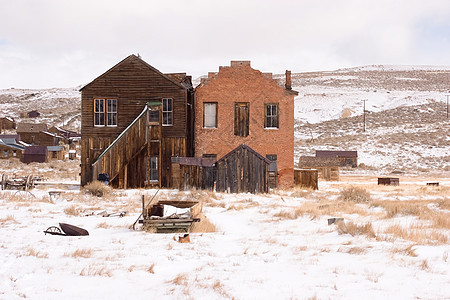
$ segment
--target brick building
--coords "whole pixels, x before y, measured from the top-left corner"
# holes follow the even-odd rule
[[[294,97],[299,93],[291,89],[290,71],[286,71],[286,82],[283,86],[269,74],[263,73],[252,68],[249,61],[232,61],[230,67],[220,67],[218,73],[209,73],[208,78],[204,78],[196,89],[195,128],[195,157],[214,157],[219,159],[241,144],[246,144],[265,157],[272,161],[269,167],[270,185],[274,187],[278,186],[283,188],[292,187],[294,182]]]

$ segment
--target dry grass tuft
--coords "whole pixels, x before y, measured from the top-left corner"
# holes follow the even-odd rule
[[[213,285],[213,290],[219,294],[223,297],[228,299],[232,299],[228,293],[227,294],[226,290],[223,285],[219,280],[216,280]]]
[[[75,205],[70,205],[72,206],[67,207],[64,209],[64,213],[67,215],[75,216],[79,216],[81,213],[81,209]]]
[[[100,197],[106,196],[112,194],[112,188],[111,188],[102,182],[98,181],[93,181],[85,186],[84,189],[85,193],[95,196]]]
[[[216,232],[217,230],[216,226],[205,216],[204,216],[202,212],[199,216],[200,220],[201,221],[192,223],[190,230],[190,232],[197,233],[201,233]]]
[[[177,285],[188,286],[188,278],[187,274],[183,273],[180,273],[173,279],[168,282]]]
[[[428,201],[415,200],[407,201],[386,200],[382,201],[377,201],[372,203],[372,206],[377,207],[381,207],[385,209],[387,218],[392,218],[398,215],[406,216],[407,215],[418,216],[418,217],[422,216],[428,212],[429,212],[427,205],[432,202]]]
[[[92,249],[77,249],[77,250],[73,252],[70,256],[76,258],[81,257],[85,258],[89,258],[92,257],[93,251]],[[68,256],[70,255],[65,255]]]
[[[427,260],[423,260],[421,264],[420,263],[420,268],[423,270],[428,271],[430,268],[428,264],[428,261]]]
[[[112,277],[112,273],[103,266],[90,266],[83,268],[80,273],[81,276],[101,276]]]
[[[362,225],[358,225],[352,222],[338,222],[336,225],[338,233],[341,234],[349,234],[353,236],[360,235],[365,235],[371,238],[375,238],[376,236],[371,223],[367,223]]]
[[[341,191],[340,196],[340,200],[351,202],[360,203],[367,203],[371,202],[371,197],[369,192],[362,188],[356,187],[350,186],[352,187],[345,188]]]
[[[433,229],[426,228],[426,226],[419,223],[410,225],[410,228],[406,229],[398,224],[391,225],[384,230],[384,233],[392,238],[399,238],[413,242],[417,244],[425,244],[432,245],[443,244],[447,244],[448,240],[447,235],[437,230]],[[387,237],[386,240],[390,240]]]
[[[155,266],[155,263],[154,263],[152,264],[151,264],[147,270],[147,272],[151,273],[152,274],[156,273],[155,272],[154,270]]]
[[[101,222],[103,223],[99,223],[97,226],[97,228],[100,228],[107,229],[111,227],[111,225],[106,222]]]
[[[14,215],[8,215],[4,218],[0,219],[0,224],[3,225],[7,223],[16,223],[14,224],[20,223],[15,219]]]
[[[39,251],[34,250],[33,248],[30,248],[26,250],[25,255],[28,256],[34,256],[38,258],[48,258],[48,254],[46,253],[42,253]]]
[[[415,249],[412,248],[417,245],[413,244],[405,248],[395,248],[391,251],[394,253],[398,253],[406,255],[413,257],[417,257],[418,256],[415,252]]]

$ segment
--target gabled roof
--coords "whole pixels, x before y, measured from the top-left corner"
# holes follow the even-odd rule
[[[264,161],[265,163],[270,164],[271,162],[270,160],[263,156],[247,145],[246,144],[242,144],[232,150],[216,162],[220,162],[228,158],[238,151],[242,149],[244,149],[248,151],[256,156],[260,159]]]
[[[0,134],[0,139],[13,139],[17,142],[20,141],[20,135],[16,134],[14,135],[10,134],[12,135],[8,134]]]
[[[17,128],[16,130],[19,134],[20,132],[25,133],[32,133],[36,132],[37,133],[41,131],[47,131],[47,126],[46,124],[42,124],[24,123],[19,123],[18,125],[17,123]]]
[[[339,167],[340,165],[340,160],[336,157],[323,157],[305,156],[301,156],[299,160],[299,167],[302,168],[306,168],[327,167]]]
[[[133,54],[127,57],[114,66],[104,73],[89,83],[82,87],[79,91],[81,91],[92,84],[94,82],[104,77],[110,73],[112,71],[121,65],[129,61],[134,60],[138,61],[139,62],[151,70],[157,73],[161,76],[165,78],[169,81],[180,87],[187,89],[187,87],[173,78],[173,76],[168,76],[164,74],[152,66],[147,63],[139,57]]]
[[[0,145],[5,146],[18,150],[24,150],[25,147],[17,143],[16,139],[12,138],[0,138]]]

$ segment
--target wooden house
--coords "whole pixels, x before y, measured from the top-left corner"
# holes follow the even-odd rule
[[[29,147],[25,147],[25,148],[21,161],[28,164],[29,163],[36,162],[40,163],[47,162],[48,160],[48,153],[47,146],[27,146]]]
[[[27,114],[28,118],[36,118],[40,116],[40,112],[39,112],[36,110],[31,110],[33,111],[29,111]]]
[[[75,138],[81,137],[82,136],[78,133],[74,131],[71,131],[57,126],[53,126],[48,129],[48,132],[55,134],[58,136],[63,137],[65,138],[65,142],[67,142],[72,139]]]
[[[0,119],[0,132],[3,130],[11,130],[16,128],[16,124],[13,118],[9,117],[3,117],[1,118]]]
[[[17,126],[16,132],[20,135],[20,139],[24,142],[28,144],[36,145],[40,145],[40,138],[39,133],[45,131],[47,131],[47,125],[45,124],[22,123],[18,123]]]
[[[232,61],[230,67],[220,67],[218,73],[209,73],[208,78],[204,78],[196,89],[195,103],[195,157],[222,157],[241,144],[247,145],[271,161],[269,168],[270,188],[278,187],[288,188],[294,186],[294,97],[299,93],[291,89],[291,72],[286,70],[286,81],[284,85],[273,79],[271,74],[261,72],[252,68],[249,61]]]
[[[112,185],[120,188],[152,186],[171,187],[171,159],[175,156],[185,157],[193,155],[193,90],[190,76],[183,74],[163,74],[137,56],[130,55],[81,89],[82,112],[81,117],[81,184],[84,185],[94,180],[102,173],[108,173]]]
[[[340,162],[340,166],[343,167],[349,166],[354,168],[358,166],[357,157],[357,151],[336,151],[320,150],[316,150],[316,157],[325,158],[337,158]]]
[[[0,135],[0,159],[8,159],[14,157],[21,159],[20,158],[22,157],[24,150],[25,147],[18,142],[20,137],[17,135]]]
[[[48,161],[53,160],[64,160],[65,158],[65,150],[64,146],[47,146],[48,157],[47,158]]]
[[[301,156],[299,162],[299,167],[302,169],[313,169],[318,170],[318,175],[319,179],[330,181],[339,181],[340,161],[337,157],[321,157],[305,156]]]
[[[228,153],[216,162],[217,173],[216,184],[216,191],[220,192],[239,193],[245,192],[256,193],[267,193],[269,190],[269,168],[271,161],[248,146],[244,144],[242,144]]]
[[[65,138],[61,136],[59,136],[53,133],[51,133],[47,131],[42,131],[40,132],[39,133],[39,145],[48,146],[56,146],[60,144],[60,142],[63,142],[64,143]]]

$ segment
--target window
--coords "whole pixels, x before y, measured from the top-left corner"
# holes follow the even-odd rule
[[[173,124],[173,100],[170,98],[163,98],[162,101],[163,105],[162,116],[163,117],[162,124],[164,126],[172,126]]]
[[[279,128],[278,117],[278,104],[265,104],[265,128]]]
[[[13,157],[16,157],[17,155],[17,150],[13,150]]]
[[[235,102],[234,126],[234,135],[245,137],[249,135],[249,103],[239,102]]]
[[[115,99],[108,99],[106,100],[107,106],[107,126],[117,126],[117,100]]]
[[[8,157],[8,152],[6,149],[4,152],[4,157]]]
[[[158,123],[158,125],[160,121],[159,118],[159,110],[149,110],[149,115],[148,113],[149,119],[149,123]]]
[[[104,99],[95,99],[94,110],[94,126],[104,126],[104,114],[105,116],[104,107]]]
[[[203,127],[206,128],[217,128],[217,109],[218,107],[217,102],[205,102],[204,105],[204,116],[203,123],[204,121]]]
[[[56,151],[52,151],[52,158],[57,158],[57,152]]]
[[[107,126],[117,126],[117,99],[94,99],[94,126],[105,126],[105,122]]]
[[[159,180],[158,163],[158,158],[157,156],[154,156],[150,157],[150,181],[157,181]]]

